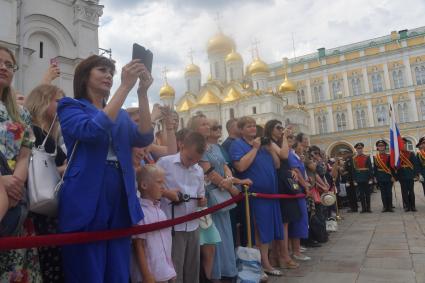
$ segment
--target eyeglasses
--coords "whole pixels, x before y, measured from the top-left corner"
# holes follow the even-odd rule
[[[211,128],[213,131],[222,130],[222,126],[220,125],[214,125],[216,126],[212,126]]]
[[[282,130],[285,128],[280,125],[276,125],[274,128],[278,130]]]
[[[0,67],[3,66],[9,71],[12,72],[14,72],[18,70],[18,66],[13,64],[13,63],[6,61],[7,62],[0,61]]]
[[[295,138],[295,136],[293,135],[289,136],[288,135],[287,139],[291,140]]]

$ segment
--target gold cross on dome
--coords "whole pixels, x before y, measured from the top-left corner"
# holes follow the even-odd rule
[[[256,56],[258,59],[259,57],[259,50],[258,45],[259,47],[260,41],[256,38],[255,37],[252,43],[253,46],[251,51],[254,58]]]
[[[221,31],[220,20],[221,22],[222,17],[220,13],[221,12],[216,12],[216,16],[214,17],[214,21],[216,22],[218,30]]]
[[[165,65],[162,71],[163,77],[165,82],[167,83],[168,82],[167,79],[167,73],[169,70]]]
[[[194,52],[192,48],[190,48],[188,54],[191,64],[193,64],[193,56]]]

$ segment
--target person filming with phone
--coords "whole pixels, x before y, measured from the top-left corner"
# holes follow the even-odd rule
[[[59,193],[59,230],[63,233],[86,231],[97,231],[130,227],[137,224],[144,216],[136,196],[135,175],[132,165],[132,147],[145,147],[152,143],[153,136],[147,92],[153,81],[152,77],[146,66],[137,58],[123,67],[121,74],[121,84],[107,103],[112,85],[115,66],[111,60],[97,55],[92,55],[80,63],[76,68],[73,82],[75,99],[67,97],[60,100],[58,106],[58,115],[67,151],[68,167],[65,172],[63,185]],[[130,236],[113,240],[84,244],[65,245],[62,251],[65,282],[129,282],[130,246]],[[121,109],[125,100],[138,80],[137,92],[139,103],[138,111],[139,119],[138,125],[133,122],[125,111]]]

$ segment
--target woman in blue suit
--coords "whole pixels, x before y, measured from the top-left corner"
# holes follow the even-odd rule
[[[121,84],[111,99],[106,105],[110,92],[115,67],[112,61],[104,57],[93,55],[81,62],[76,68],[73,82],[75,99],[63,98],[58,105],[58,115],[68,154],[69,165],[59,197],[59,227],[61,232],[95,231],[129,227],[138,223],[143,217],[143,212],[136,198],[135,180],[131,156],[131,148],[148,146],[153,140],[153,132],[151,124],[147,91],[152,82],[152,78],[146,67],[138,60],[134,60],[122,68]],[[66,282],[129,282],[130,237],[113,240],[64,246],[62,250],[64,270]],[[139,125],[135,124],[121,108],[128,94],[138,79],[139,117]],[[77,142],[74,158],[70,160],[71,152]]]

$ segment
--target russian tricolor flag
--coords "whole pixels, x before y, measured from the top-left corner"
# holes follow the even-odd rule
[[[400,134],[400,132],[397,125],[395,116],[393,110],[391,103],[389,106],[390,126],[390,164],[392,168],[398,168],[400,165],[400,150],[404,147],[404,143]]]

